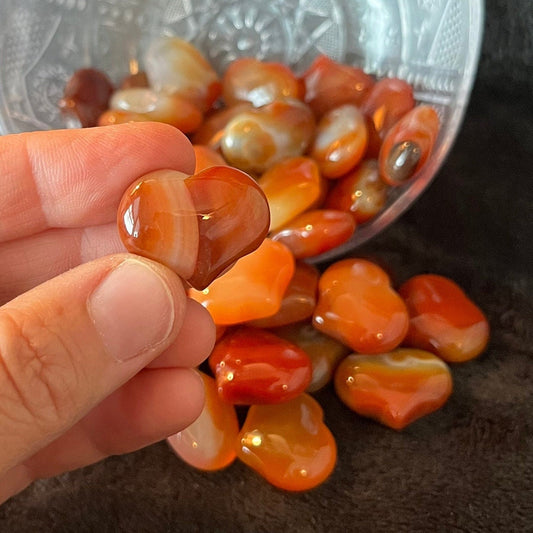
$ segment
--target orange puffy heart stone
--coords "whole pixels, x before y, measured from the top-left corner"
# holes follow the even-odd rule
[[[190,176],[176,170],[160,170],[147,174],[133,183],[124,194],[119,206],[117,220],[120,237],[128,251],[157,261],[167,266],[197,289],[203,289],[241,257],[255,250],[262,242],[268,231],[270,221],[268,204],[265,195],[255,181],[244,172],[225,166],[214,166]]]

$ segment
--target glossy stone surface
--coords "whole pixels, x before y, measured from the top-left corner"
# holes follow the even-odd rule
[[[321,331],[339,340],[359,353],[382,353],[395,349],[403,340],[409,327],[409,316],[404,302],[391,286],[389,277],[378,265],[363,259],[345,259],[332,264],[322,275],[319,282],[319,298],[313,319],[314,326]]]
[[[366,222],[376,216],[385,207],[389,187],[385,183],[380,177],[376,160],[366,160],[347,174],[336,181],[328,193],[324,204],[325,208],[350,212],[358,225]]]
[[[400,287],[399,292],[406,302],[410,317],[409,329],[405,341],[408,345],[430,351],[449,362],[463,362],[475,358],[483,352],[487,345],[489,338],[489,324],[483,313],[455,282],[442,276],[431,274],[424,274],[413,277]]]
[[[446,364],[433,354],[422,350],[401,348],[389,353],[373,355],[350,355],[340,363],[335,374],[335,389],[340,399],[349,407],[360,415],[372,418],[393,429],[401,429],[423,416],[435,411],[444,405],[452,391],[452,379],[450,371]]]
[[[380,174],[387,183],[394,186],[401,185],[413,177],[422,167],[430,155],[439,132],[440,123],[437,113],[430,105],[418,105],[406,114],[389,130],[384,139],[378,159]]]
[[[220,470],[233,462],[236,457],[235,441],[239,432],[239,426],[235,406],[221,400],[218,394],[215,380],[206,374],[199,372],[204,383],[205,397],[204,407],[200,415],[190,426],[167,439],[168,443],[176,454],[187,463],[196,468],[208,471]]]
[[[228,325],[237,324],[273,315],[280,309],[283,297],[294,273],[294,258],[289,249],[281,243],[277,243],[267,238],[255,251],[237,261],[234,266],[203,290],[190,290],[189,295],[204,306],[210,313],[215,323],[219,325]]]
[[[310,318],[313,314],[314,310],[316,306],[319,275],[318,269],[313,266],[303,262],[297,262],[293,276],[283,296],[280,309],[274,315],[250,322],[250,325],[263,328],[271,328],[293,323]]]
[[[403,80],[395,78],[384,78],[375,83],[366,96],[361,106],[361,111],[366,115],[370,117],[376,131],[382,138],[394,124],[415,106],[412,86]]]
[[[297,259],[310,258],[326,252],[347,241],[352,235],[356,227],[355,221],[351,214],[343,211],[322,209],[324,210],[313,210],[305,212],[277,231],[270,235],[273,240],[285,244]]]
[[[254,250],[260,245],[268,230],[269,222],[268,204],[264,195],[253,179],[241,171],[227,167],[212,167],[192,176],[188,176],[178,171],[168,170],[155,171],[135,181],[125,192],[119,206],[117,220],[120,237],[128,251],[156,260],[166,265],[196,288],[203,289],[238,259]]]
[[[240,102],[250,102],[256,107],[263,106],[281,98],[303,98],[304,89],[303,84],[292,72],[287,66],[281,63],[260,61],[254,58],[239,58],[232,62],[225,71],[223,78],[223,98],[226,105],[230,106]]]
[[[321,176],[317,163],[309,157],[297,157],[287,159],[269,168],[260,178],[258,182],[266,196],[269,204],[271,218],[270,231],[275,231],[291,220],[305,211],[315,206],[324,195],[325,183]]]
[[[311,380],[311,361],[305,352],[297,346],[265,330],[244,326],[227,333],[215,346],[209,358],[209,365],[215,377],[219,396],[226,402],[243,405],[272,404],[284,402],[294,398],[305,391]]]
[[[331,381],[335,370],[338,364],[343,358],[349,354],[350,350],[343,344],[329,336],[324,334],[316,329],[309,321],[298,323],[276,328],[272,331],[277,335],[295,344],[304,350],[310,358],[312,366],[312,376],[310,384],[307,388],[307,392],[314,392],[321,389]]]
[[[196,106],[188,100],[176,94],[158,93],[148,88],[136,87],[117,91],[112,95],[109,104],[110,109],[101,115],[99,125],[103,126],[128,122],[151,121],[160,122],[172,125],[187,134],[199,128],[203,118],[202,114]]]
[[[171,94],[177,94],[192,102],[203,112],[210,108],[221,92],[222,86],[217,74],[198,49],[191,44],[177,37],[163,36],[151,42],[146,52],[144,59],[145,69],[151,86],[156,91]]]
[[[315,114],[319,118],[328,111],[345,104],[352,104],[359,106],[374,84],[374,80],[361,69],[336,62],[325,55],[317,57],[303,76],[306,90],[305,99]]]
[[[366,152],[368,140],[368,134],[364,117],[355,105],[346,104],[335,108],[325,114],[318,124],[315,137],[311,151],[311,156],[317,161],[322,175],[328,178],[338,178],[354,168],[362,159]]]
[[[312,113],[308,106],[298,100],[287,98],[241,113],[233,118],[227,125],[221,140],[221,150],[226,160],[231,164],[247,172],[262,173],[275,164],[286,158],[300,156],[306,151],[313,137],[315,128],[315,121]]]
[[[227,165],[224,159],[219,152],[208,146],[194,144],[193,147],[194,152],[196,161],[195,168],[195,173],[197,173],[213,166],[222,166]]]
[[[337,455],[335,439],[323,421],[323,411],[319,404],[309,395],[303,394],[292,400],[278,405],[255,405],[250,408],[244,425],[239,435],[237,457],[276,487],[290,491],[302,491],[312,489],[325,481],[334,469]]]
[[[59,102],[59,106],[63,114],[68,117],[72,118],[74,125],[81,125],[81,127],[91,127],[96,126],[100,115],[107,109],[109,101],[114,89],[112,84],[106,74],[96,69],[87,68],[78,70],[73,74],[66,84],[63,97]]]

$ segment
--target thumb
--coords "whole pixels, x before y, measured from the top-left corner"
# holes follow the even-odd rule
[[[96,405],[133,376],[170,345],[177,335],[184,320],[186,305],[185,291],[178,277],[163,266],[133,255],[121,254],[100,259],[73,269],[29,291],[0,308],[0,474],[31,455],[64,432]]]

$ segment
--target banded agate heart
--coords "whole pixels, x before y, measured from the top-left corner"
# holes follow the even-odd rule
[[[236,169],[224,166],[214,166],[191,176],[172,170],[161,170],[150,173],[134,182],[125,192],[119,206],[117,220],[120,237],[128,251],[157,261],[169,267],[194,287],[201,291],[238,259],[256,249],[266,236],[269,226],[269,207],[264,193],[251,177]]]

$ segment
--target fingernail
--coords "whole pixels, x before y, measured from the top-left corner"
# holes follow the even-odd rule
[[[135,259],[127,259],[107,275],[89,297],[88,304],[89,313],[106,349],[111,356],[120,361],[126,361],[144,353],[165,341],[172,330],[174,321],[174,300],[168,286],[161,276],[147,264]]]

